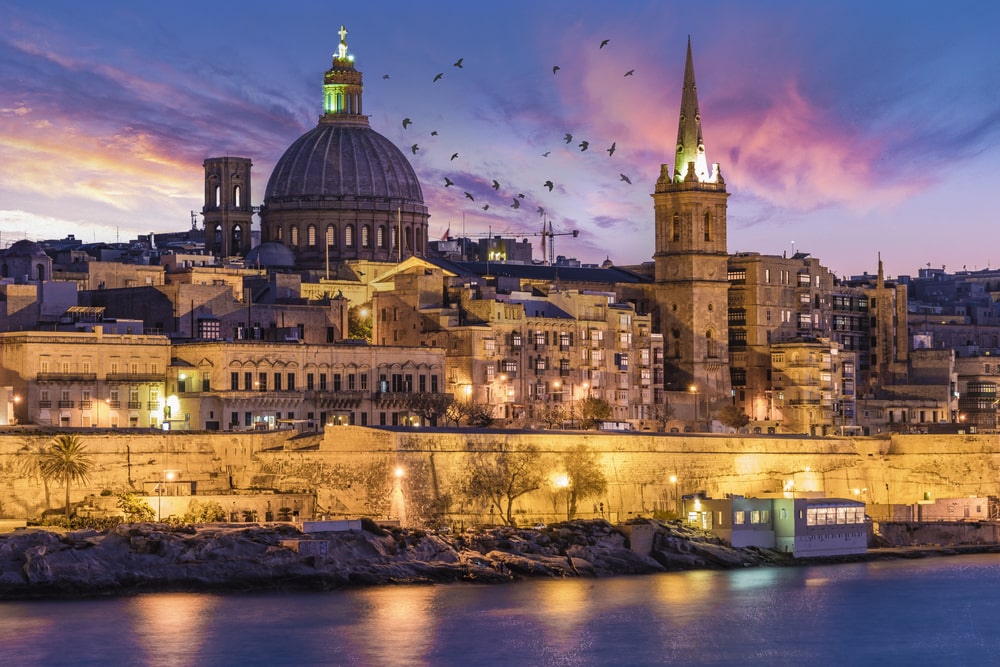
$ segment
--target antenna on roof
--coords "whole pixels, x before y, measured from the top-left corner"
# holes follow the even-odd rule
[[[190,211],[191,221],[191,227],[192,231],[197,231],[197,214],[194,210]]]

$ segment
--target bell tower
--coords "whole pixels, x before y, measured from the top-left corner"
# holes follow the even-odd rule
[[[251,227],[253,211],[250,201],[251,193],[250,173],[252,164],[250,159],[237,157],[217,157],[204,160],[205,176],[205,197],[203,210],[205,231],[205,247],[208,252],[218,257],[245,256],[251,248]]]
[[[690,38],[688,42],[674,165],[663,164],[653,193],[655,221],[655,289],[665,347],[665,391],[692,392],[701,406],[701,419],[707,419],[717,403],[731,398],[728,352],[728,312],[727,191],[717,163],[708,168],[697,96]]]

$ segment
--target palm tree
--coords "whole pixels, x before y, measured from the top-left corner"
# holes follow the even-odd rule
[[[70,486],[73,481],[78,481],[84,484],[88,483],[88,475],[93,465],[93,461],[79,437],[75,434],[56,436],[49,445],[41,454],[39,469],[43,477],[47,479],[61,479],[65,485],[65,514],[68,522],[70,514]]]

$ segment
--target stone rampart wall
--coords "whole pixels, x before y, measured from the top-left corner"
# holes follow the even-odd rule
[[[296,436],[294,432],[190,433],[80,431],[95,463],[88,485],[72,485],[73,504],[106,490],[150,493],[165,469],[177,470],[180,484],[193,484],[199,494],[264,491],[316,494],[316,517],[364,516],[402,518],[413,525],[447,513],[458,523],[490,522],[489,508],[470,504],[460,491],[470,465],[469,442],[486,449],[501,443],[511,448],[533,443],[543,453],[539,463],[548,478],[542,487],[514,503],[519,524],[556,520],[565,516],[565,497],[551,482],[561,470],[560,456],[567,448],[581,443],[597,454],[609,487],[604,495],[579,501],[578,517],[604,516],[613,520],[675,508],[681,495],[703,491],[716,498],[731,494],[752,496],[784,489],[858,499],[872,505],[912,504],[927,498],[1000,495],[1000,449],[996,436],[921,435],[886,438],[815,438],[718,435],[533,431],[389,430],[338,425],[317,436]],[[32,466],[33,454],[50,442],[53,434],[14,429],[0,433],[0,518],[36,518],[46,509],[62,508],[63,486],[43,481]]]

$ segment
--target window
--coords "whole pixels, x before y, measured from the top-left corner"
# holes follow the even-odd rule
[[[680,241],[680,220],[679,216],[676,212],[672,217],[671,234],[671,240],[675,242]]]
[[[299,233],[298,226],[294,225],[290,229],[290,242],[292,246],[297,246],[299,242]]]
[[[327,391],[327,377],[325,373],[321,373],[319,376],[319,387],[320,391]]]
[[[286,377],[287,383],[287,387],[288,391],[295,391],[295,373],[288,372]]]
[[[730,282],[739,283],[745,283],[746,279],[746,268],[729,268],[727,277]]]
[[[329,247],[337,247],[337,232],[336,227],[332,225],[328,225],[326,229],[326,245]]]
[[[315,380],[313,373],[307,373],[306,380],[306,390],[310,391],[314,390],[314,386]]]
[[[370,226],[364,225],[361,229],[361,245],[364,249],[370,247]]]
[[[740,510],[738,511],[734,511],[733,518],[733,526],[746,524],[746,515],[745,511]]]
[[[712,235],[712,221],[710,212],[706,211],[704,214],[704,242],[710,242],[713,240]]]
[[[511,346],[515,348],[521,347],[522,343],[522,338],[520,332],[512,332],[511,337]]]
[[[307,225],[307,246],[313,247],[317,245],[317,227],[313,224]]]
[[[353,225],[346,225],[345,228],[345,247],[350,248],[354,247],[354,229]]]
[[[282,387],[282,377],[280,373],[276,372],[273,374],[274,380],[274,391],[281,391]]]
[[[238,184],[233,187],[233,203],[236,208],[241,207],[241,188]]]
[[[383,249],[386,247],[386,242],[385,227],[381,225],[377,227],[376,234],[376,244],[378,248]]]

